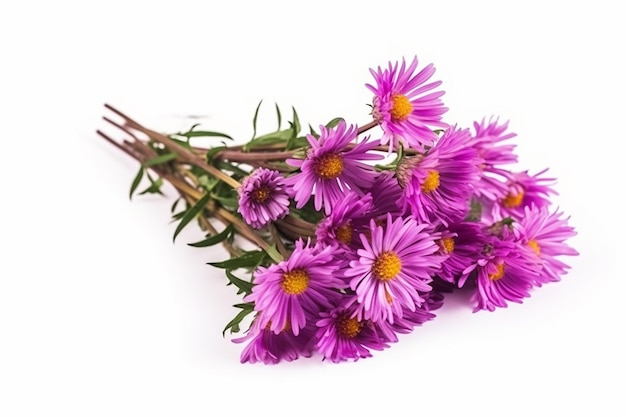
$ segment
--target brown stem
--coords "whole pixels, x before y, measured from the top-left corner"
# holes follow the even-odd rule
[[[240,186],[240,183],[218,169],[206,163],[203,158],[195,154],[163,134],[156,132],[141,125],[116,109],[105,103],[105,107],[113,112],[125,120],[125,125],[130,127],[145,134],[153,140],[162,144],[177,154],[180,158],[205,170],[205,171],[236,189]]]

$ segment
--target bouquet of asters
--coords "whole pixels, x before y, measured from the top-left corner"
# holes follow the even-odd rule
[[[224,270],[228,285],[233,285],[242,298],[234,318],[225,326],[224,333],[243,333],[232,341],[243,344],[241,362],[273,364],[311,356],[335,362],[365,358],[397,341],[398,336],[434,319],[447,294],[461,287],[472,292],[470,309],[493,311],[511,302],[520,303],[542,285],[560,280],[570,267],[559,257],[578,254],[566,241],[576,233],[563,212],[550,206],[556,180],[545,175],[547,170],[533,173],[511,169],[518,161],[508,124],[494,117],[481,119],[468,128],[446,122],[441,81],[433,81],[434,65],[420,66],[416,57],[409,61],[390,62],[386,68],[370,69],[372,81],[364,86],[373,93],[368,122],[361,126],[338,117],[303,134],[296,110],[285,128],[277,105],[278,130],[258,136],[256,130],[260,102],[253,119],[254,137],[244,144],[229,145],[230,135],[191,127],[188,131],[168,134],[149,129],[107,104],[105,122],[126,137],[118,141],[100,129],[97,134],[140,162],[140,169],[131,186],[131,198],[142,182],[150,181],[143,193],[159,193],[165,181],[180,193],[172,208],[173,219],[178,222],[173,239],[191,222],[199,224],[207,238],[189,245],[202,248],[221,243],[231,257],[208,264]],[[198,137],[216,140],[215,146],[199,147],[193,143]]]

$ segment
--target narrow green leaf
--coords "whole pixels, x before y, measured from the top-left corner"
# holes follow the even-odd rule
[[[227,324],[223,331],[223,335],[225,337],[226,331],[230,329],[230,333],[236,333],[240,332],[240,325],[244,318],[254,311],[253,305],[251,304],[244,307],[240,304],[235,306],[243,309]]]
[[[301,127],[299,119],[296,111],[294,107],[292,107],[293,113],[293,119],[292,124],[294,133],[294,137],[298,135],[301,129]]]
[[[281,113],[279,107],[277,103],[275,103],[276,110],[277,114],[277,118],[278,122],[277,131],[279,131],[281,127],[282,122],[282,118]]]
[[[180,197],[176,199],[172,205],[170,211],[172,213],[174,213],[176,209],[178,204],[180,203],[181,199]]]
[[[147,188],[138,194],[142,195],[150,193],[153,194],[157,193],[163,195],[163,194],[160,189],[163,184],[163,179],[159,177],[155,181],[149,174],[147,175],[151,183],[151,185]]]
[[[209,149],[205,157],[205,159],[207,163],[211,163],[212,159],[214,158],[216,154],[223,150],[227,149],[227,147],[225,146],[216,146],[218,147],[213,147]]]
[[[338,125],[340,121],[344,120],[343,118],[339,117],[337,117],[328,122],[325,126],[328,128],[333,128],[337,126]]]
[[[175,134],[178,136],[187,137],[185,138],[200,137],[222,137],[230,140],[234,140],[232,137],[224,133],[212,131],[187,131],[189,132]]]
[[[219,262],[209,262],[208,264],[215,267],[219,268],[228,269],[232,270],[238,268],[253,268],[261,264],[266,256],[267,256],[265,252],[256,250],[257,251],[250,251],[243,254],[242,256],[234,258]]]
[[[212,196],[207,192],[201,199],[197,201],[195,205],[185,212],[185,214],[180,221],[174,233],[173,238],[174,242],[177,236],[187,224],[197,216],[204,208]]]
[[[210,235],[205,239],[201,241],[193,243],[189,243],[188,245],[194,247],[206,247],[214,245],[223,241],[233,232],[233,227],[230,223],[224,230],[215,235]]]
[[[284,260],[283,256],[279,253],[275,245],[271,245],[266,252],[271,259],[275,262],[278,263]]]
[[[253,140],[256,136],[257,130],[257,121],[259,110],[261,106],[262,102],[262,99],[258,104],[256,108],[255,113],[253,119],[253,134],[252,138]]]
[[[138,173],[137,173],[132,182],[130,190],[129,197],[132,200],[133,195],[140,183],[143,177],[144,173],[144,167],[140,166]]]
[[[174,152],[170,152],[162,155],[159,155],[153,158],[147,160],[143,162],[143,166],[146,167],[162,164],[170,161],[176,159],[178,155]]]
[[[253,284],[250,282],[239,278],[233,274],[231,270],[225,270],[227,278],[228,276],[229,282],[227,285],[235,285],[238,289],[237,295],[244,293],[246,296],[252,292]]]

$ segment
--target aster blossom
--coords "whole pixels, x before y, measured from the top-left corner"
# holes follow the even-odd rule
[[[495,223],[482,235],[484,239],[482,250],[477,261],[463,272],[464,277],[473,271],[472,277],[475,288],[472,299],[475,304],[474,311],[485,310],[493,311],[497,308],[506,308],[509,302],[522,303],[524,298],[530,297],[530,292],[539,273],[540,265],[530,248],[522,244],[519,234],[514,232],[508,223]]]
[[[536,281],[536,285],[560,281],[562,277],[570,267],[557,257],[564,256],[577,256],[578,252],[567,244],[567,240],[577,235],[574,228],[568,225],[569,217],[563,217],[564,213],[557,210],[551,211],[546,207],[539,207],[533,205],[524,208],[524,216],[520,219],[519,224],[522,231],[522,242],[533,250],[541,261],[541,269]]]
[[[268,326],[270,330],[277,334],[289,327],[297,337],[300,330],[305,327],[310,317],[316,316],[321,308],[328,308],[332,306],[332,301],[339,296],[337,290],[345,287],[343,280],[333,274],[339,265],[332,255],[333,248],[329,246],[322,248],[310,245],[310,241],[306,242],[299,240],[289,258],[276,264],[272,264],[268,267],[258,267],[254,275],[254,285],[251,293],[243,300],[255,303],[255,310],[262,313],[259,317],[259,325],[263,327]]]
[[[460,129],[455,126],[445,131],[440,140],[424,155],[419,155],[406,158],[398,164],[397,173],[398,181],[404,190],[402,198],[404,209],[409,211],[419,220],[425,222],[441,221],[445,224],[462,220],[468,212],[470,207],[470,201],[473,191],[472,185],[478,180],[478,168],[479,160],[476,149],[470,146],[471,136],[468,129]]]
[[[428,65],[416,73],[418,65],[418,60],[415,56],[407,68],[405,58],[398,69],[398,62],[392,65],[390,61],[388,67],[385,71],[379,66],[377,70],[369,69],[377,85],[365,84],[374,95],[372,107],[372,115],[384,131],[380,144],[389,144],[390,151],[400,144],[421,151],[428,147],[432,146],[437,139],[437,135],[433,132],[432,127],[446,128],[448,124],[441,120],[444,113],[448,110],[443,104],[441,97],[445,92],[434,90],[441,85],[441,81],[428,82],[435,72],[433,64]]]
[[[238,210],[245,222],[253,227],[258,229],[266,225],[270,222],[285,217],[289,211],[289,196],[288,187],[284,177],[277,171],[264,168],[258,168],[243,180],[241,186],[238,190],[239,202]]]
[[[363,190],[371,186],[374,180],[374,168],[362,161],[380,160],[384,156],[371,151],[379,145],[379,141],[363,141],[355,142],[355,146],[349,148],[348,144],[357,140],[358,128],[354,125],[348,126],[342,119],[335,128],[320,127],[320,137],[317,138],[311,134],[306,136],[310,147],[304,160],[296,159],[286,159],[287,163],[301,170],[288,178],[288,183],[293,189],[293,194],[297,208],[302,208],[313,195],[315,209],[319,210],[323,207],[326,214],[330,214],[333,206],[349,189],[360,195],[364,195]]]
[[[413,311],[423,303],[424,299],[419,292],[429,292],[432,276],[440,267],[443,258],[434,254],[439,250],[435,241],[438,236],[428,232],[429,224],[420,224],[411,217],[393,219],[389,213],[384,224],[379,226],[374,220],[371,221],[369,237],[365,234],[359,234],[363,248],[357,251],[359,259],[350,261],[350,268],[346,269],[345,274],[350,280],[350,288],[356,292],[358,307],[355,314],[357,318],[376,321],[386,320],[393,324],[394,316],[402,316],[403,307]]]

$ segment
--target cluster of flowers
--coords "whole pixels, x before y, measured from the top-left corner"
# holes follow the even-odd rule
[[[432,64],[419,70],[417,57],[408,66],[405,60],[371,71],[375,83],[365,85],[374,95],[371,115],[382,132],[379,138],[363,137],[357,126],[341,121],[331,127],[321,126],[319,135],[307,135],[309,147],[303,158],[288,158],[284,161],[294,169],[288,174],[261,167],[252,171],[239,188],[239,212],[246,223],[259,230],[310,203],[324,217],[316,226],[315,238],[297,238],[288,258],[254,270],[252,291],[243,299],[254,304],[255,315],[246,334],[232,341],[245,344],[240,361],[271,364],[319,354],[333,363],[370,357],[372,350],[382,350],[398,340],[397,333],[407,333],[435,316],[434,311],[442,306],[445,292],[457,287],[471,290],[474,311],[493,310],[529,297],[532,289],[558,280],[570,267],[557,258],[562,255],[578,255],[565,241],[576,234],[561,211],[550,209],[555,179],[544,177],[546,170],[533,175],[508,168],[519,160],[509,140],[516,136],[496,117],[474,123],[473,129],[456,127],[441,120],[445,112],[439,81],[430,81],[435,71]],[[393,154],[398,155],[394,163],[382,168],[371,163]]]

